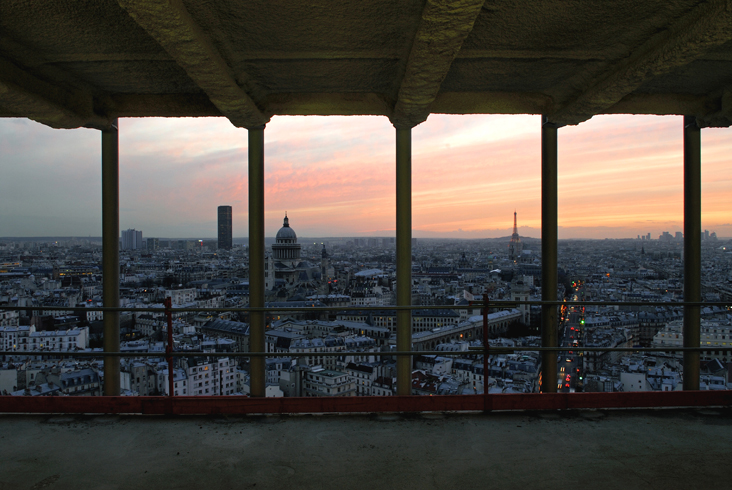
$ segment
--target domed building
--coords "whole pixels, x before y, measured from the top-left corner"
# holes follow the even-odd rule
[[[297,236],[294,230],[290,227],[287,215],[285,215],[283,225],[276,235],[275,242],[272,246],[272,255],[265,266],[267,275],[270,269],[274,272],[273,280],[271,284],[274,289],[284,287],[291,288],[298,285],[315,283],[321,279],[320,267],[309,262],[301,259],[301,245],[297,243]]]
[[[276,243],[272,245],[273,260],[287,266],[295,267],[299,264],[301,257],[301,245],[297,243],[297,236],[295,232],[289,225],[289,219],[285,214],[283,225],[276,235]]]

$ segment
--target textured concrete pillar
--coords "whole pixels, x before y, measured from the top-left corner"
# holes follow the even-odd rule
[[[264,274],[265,252],[264,207],[264,126],[248,129],[248,170],[249,218],[249,273],[250,307],[262,309],[265,305],[265,278]],[[265,352],[265,313],[261,312],[250,312],[250,329],[249,346],[250,352]],[[251,396],[265,397],[266,393],[265,376],[265,357],[250,357],[250,383]]]
[[[103,307],[119,307],[119,166],[118,123],[116,119],[111,128],[102,131],[102,218],[103,262],[102,266],[103,278]],[[120,316],[118,311],[112,312],[106,311],[103,315],[103,346],[104,352],[119,352],[120,346]],[[118,396],[120,392],[120,358],[113,356],[104,356],[104,396]]]
[[[396,128],[396,246],[397,276],[397,306],[411,306],[411,260],[412,256],[411,243],[412,236],[411,155],[411,129],[402,129]],[[397,351],[411,351],[412,337],[412,331],[411,310],[397,310]],[[411,382],[412,360],[411,356],[404,355],[397,358],[397,395],[411,395]]]
[[[558,163],[557,148],[557,126],[551,123],[542,122],[542,233],[541,237],[542,249],[542,301],[556,301],[558,276],[557,267],[557,229],[558,225],[557,184],[557,167]],[[557,307],[553,305],[542,305],[542,347],[557,347]],[[542,351],[542,392],[557,392],[557,352]]]
[[[694,117],[686,116],[684,120],[684,276],[684,301],[693,302],[701,302],[701,143],[701,131]],[[684,339],[684,347],[700,347],[700,306],[685,306],[683,331]],[[687,350],[684,354],[684,373],[683,386],[685,390],[698,390],[700,383],[700,353],[697,351],[691,352]]]

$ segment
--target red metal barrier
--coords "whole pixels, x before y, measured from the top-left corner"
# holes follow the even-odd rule
[[[439,396],[335,397],[272,398],[224,397],[62,397],[0,396],[0,413],[93,413],[116,414],[168,414],[191,415],[232,414],[341,413],[430,412],[507,410],[552,410],[598,408],[635,408],[721,406],[732,406],[732,391],[674,391],[670,392],[502,394],[485,396],[467,395]]]

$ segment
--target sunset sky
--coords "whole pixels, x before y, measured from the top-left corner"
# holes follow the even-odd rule
[[[433,116],[413,130],[413,225],[415,237],[483,238],[510,235],[514,209],[518,212],[520,234],[540,238],[540,116]],[[265,196],[267,236],[274,236],[286,211],[298,236],[393,236],[395,225],[395,131],[385,117],[310,117],[274,117],[265,130]],[[559,129],[559,238],[619,238],[683,230],[682,117],[632,116],[597,116],[581,125]],[[212,238],[216,236],[216,207],[225,204],[233,206],[234,237],[247,237],[247,133],[222,118],[180,119],[121,119],[120,124],[120,229],[141,229],[146,237]],[[0,236],[101,236],[101,132],[93,130],[53,130],[26,119],[0,119]],[[706,129],[702,131],[702,226],[722,237],[732,237],[732,129]]]

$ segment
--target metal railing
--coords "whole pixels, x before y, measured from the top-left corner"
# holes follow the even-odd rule
[[[287,413],[314,412],[364,412],[477,410],[603,408],[732,405],[732,391],[635,392],[631,393],[552,393],[490,394],[484,383],[483,393],[474,395],[400,396],[379,397],[369,396],[352,397],[284,398],[257,398],[222,396],[175,396],[173,359],[177,357],[230,357],[259,358],[287,356],[292,358],[311,357],[372,356],[378,357],[432,355],[451,357],[482,355],[484,377],[488,370],[489,355],[527,351],[540,352],[701,352],[710,351],[731,352],[732,347],[674,347],[496,346],[490,346],[488,331],[488,310],[514,308],[519,305],[542,306],[647,306],[680,307],[687,306],[732,308],[729,302],[714,302],[562,301],[489,301],[485,296],[483,300],[465,306],[443,305],[405,306],[367,306],[270,308],[173,308],[170,298],[165,299],[164,308],[154,307],[84,307],[83,311],[164,313],[167,325],[166,352],[54,351],[0,351],[0,355],[33,356],[103,357],[108,358],[139,357],[166,358],[168,365],[169,394],[165,396],[121,397],[114,396],[88,397],[26,397],[0,396],[0,412],[77,413]],[[270,313],[407,310],[471,309],[482,308],[482,346],[470,346],[468,351],[419,350],[302,352],[212,352],[173,350],[173,313],[195,312]],[[50,309],[47,305],[22,307],[0,306],[0,310],[18,311]],[[52,307],[56,311],[80,311],[80,307]]]

